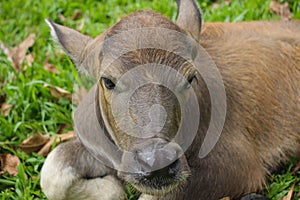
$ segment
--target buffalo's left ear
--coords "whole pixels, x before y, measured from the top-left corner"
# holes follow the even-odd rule
[[[46,22],[50,28],[52,37],[62,46],[64,50],[67,54],[72,60],[78,69],[79,67],[80,69],[82,61],[84,60],[83,53],[87,46],[87,45],[91,39],[90,37],[82,34],[73,29],[57,24],[53,22],[49,19],[45,19]]]
[[[202,19],[201,12],[195,0],[176,0],[178,8],[178,12],[177,25],[179,26],[189,34],[197,41],[201,40],[200,39],[201,29]]]

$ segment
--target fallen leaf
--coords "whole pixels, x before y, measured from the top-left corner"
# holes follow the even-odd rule
[[[1,104],[1,109],[4,116],[8,116],[9,112],[11,109],[13,105],[4,103]]]
[[[80,11],[76,11],[71,18],[73,20],[77,20],[82,14],[83,13],[79,10]]]
[[[10,154],[4,154],[0,156],[0,166],[1,170],[6,171],[11,175],[16,176],[18,174],[18,170],[17,167],[20,163],[20,161],[18,157],[14,155]]]
[[[274,0],[272,0],[270,3],[269,10],[273,12],[275,14],[280,14],[280,10],[281,4],[278,2]]]
[[[79,104],[82,100],[87,94],[87,90],[83,87],[79,87],[81,88],[75,88],[75,93],[73,95],[72,103],[76,105],[80,105]]]
[[[230,197],[225,197],[223,198],[219,200],[230,200]]]
[[[61,74],[60,73],[54,65],[50,63],[44,63],[44,66],[43,67],[46,71],[57,74]]]
[[[60,73],[55,66],[51,63],[49,63],[50,58],[51,57],[47,56],[44,62],[43,67],[46,71],[57,74],[61,74]]]
[[[69,131],[69,132],[59,135],[52,136],[51,138],[38,153],[39,155],[44,156],[48,155],[48,153],[49,153],[54,142],[56,142],[56,144],[58,144],[75,138],[75,134],[74,131]]]
[[[44,84],[44,87],[50,88],[49,89],[52,96],[59,99],[60,98],[65,98],[70,100],[71,102],[72,100],[72,94],[69,92],[61,88],[56,86],[52,86],[48,84]]]
[[[9,60],[13,63],[13,67],[15,68],[17,72],[20,72],[21,70],[21,66],[23,62],[26,57],[26,53],[29,47],[33,46],[34,42],[35,34],[30,34],[27,38],[16,47],[10,50],[7,48],[5,46],[1,41],[0,43],[0,47]]]
[[[281,19],[282,20],[286,21],[291,20],[293,16],[292,15],[290,11],[289,3],[287,2],[283,3],[285,4],[280,4],[280,3],[274,0],[272,0],[270,3],[269,10],[275,14],[280,15]]]
[[[65,22],[67,20],[63,14],[59,13],[58,16],[61,22]]]
[[[213,8],[218,8],[220,5],[220,1],[215,1],[212,5]],[[231,2],[230,0],[225,0],[224,3],[224,4],[228,6]]]
[[[282,5],[281,10],[281,11],[280,15],[282,20],[287,21],[291,20],[293,16],[290,11],[290,7],[288,2],[286,2]]]
[[[290,190],[287,195],[280,199],[281,200],[291,200],[293,196],[295,184],[293,184]]]
[[[38,152],[49,140],[49,137],[45,135],[39,133],[30,137],[23,141],[20,145],[20,147],[25,153],[30,154],[34,152]]]
[[[218,2],[214,2],[216,3],[213,3],[212,7],[214,8],[218,8],[220,4]]]

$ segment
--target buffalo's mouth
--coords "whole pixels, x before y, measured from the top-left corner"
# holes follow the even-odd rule
[[[163,195],[177,188],[184,184],[188,177],[189,177],[190,173],[185,164],[180,161],[182,159],[178,159],[168,166],[154,171],[137,173],[119,172],[119,176],[128,182],[138,190],[143,193],[154,195]]]

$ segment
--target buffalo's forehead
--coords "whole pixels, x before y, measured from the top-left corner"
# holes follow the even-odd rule
[[[188,78],[189,75],[192,74],[195,69],[192,63],[179,55],[175,53],[164,50],[151,48],[149,49],[140,49],[128,52],[124,54],[118,58],[113,60],[113,62],[103,70],[103,75],[116,81],[126,73],[129,72],[131,73],[131,77],[137,77],[140,79],[146,79],[157,78],[162,81],[169,78],[174,79],[178,76],[178,81],[182,80],[180,77]],[[174,84],[177,81],[173,80]],[[139,67],[143,69],[138,70]]]
[[[157,64],[164,65],[179,71],[181,67],[192,60],[193,44],[189,41],[190,39],[183,30],[182,30],[173,22],[163,16],[152,11],[143,11],[134,13],[124,18],[110,29],[105,38],[100,56],[102,61],[102,70],[108,77],[112,75],[116,77],[120,76],[129,70],[140,65],[151,64]]]

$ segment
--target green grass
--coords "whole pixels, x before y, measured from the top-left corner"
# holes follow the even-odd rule
[[[14,105],[7,117],[0,113],[0,154],[10,153],[19,157],[21,161],[18,175],[14,177],[6,173],[0,177],[0,199],[46,199],[40,188],[39,181],[40,177],[39,173],[45,158],[36,154],[29,156],[19,149],[18,145],[25,139],[38,132],[51,135],[57,133],[60,124],[68,124],[72,126],[72,112],[74,107],[68,99],[57,99],[51,96],[49,89],[43,87],[44,83],[63,88],[69,92],[73,92],[73,83],[82,85],[76,70],[69,59],[64,55],[60,54],[50,38],[49,29],[43,20],[49,16],[53,21],[75,29],[84,23],[81,32],[95,37],[130,12],[141,9],[152,9],[165,15],[173,20],[176,20],[176,1],[164,0],[100,0],[76,1],[62,0],[54,1],[42,0],[38,1],[34,0],[1,0],[0,5],[0,39],[7,47],[12,48],[21,42],[31,33],[36,33],[35,45],[27,51],[36,56],[32,65],[20,73],[16,72],[2,51],[0,49],[0,96],[6,93],[6,103]],[[232,0],[229,6],[222,2],[218,8],[213,8],[210,0],[204,0],[199,2],[203,11],[204,21],[238,21],[261,20],[278,20],[279,18],[268,11],[270,0],[250,0],[246,1]],[[287,194],[292,184],[296,183],[295,191],[299,192],[299,171],[297,176],[291,173],[292,163],[283,175],[274,175],[267,191],[269,198],[277,199]],[[50,73],[43,69],[43,63],[46,57],[50,57],[49,62],[55,65],[61,74]],[[300,19],[300,1],[292,0],[290,4],[295,19]],[[81,11],[81,16],[76,20],[71,20],[71,16],[77,11]],[[62,14],[68,19],[64,22],[60,21],[58,13]],[[130,199],[134,199],[133,194],[129,191]],[[23,62],[23,67],[27,64]]]
[[[287,194],[290,190],[293,184],[295,184],[294,193],[294,198],[292,199],[300,199],[300,197],[296,197],[297,193],[298,195],[300,191],[300,171],[294,172],[293,171],[293,167],[294,169],[296,163],[296,159],[293,159],[291,164],[284,166],[282,172],[278,173],[279,174],[274,174],[271,176],[271,180],[267,189],[266,190],[267,197],[268,197],[273,200],[276,200],[282,198],[282,197],[287,195]]]

